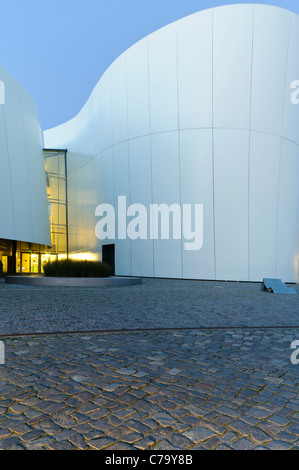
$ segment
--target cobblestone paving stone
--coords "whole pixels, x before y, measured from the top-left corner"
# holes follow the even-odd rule
[[[220,449],[299,449],[299,394],[299,367],[290,363],[290,343],[299,336],[299,329],[250,329],[236,330],[225,330],[140,332],[77,334],[5,338],[6,364],[0,367],[0,449],[103,449],[112,450],[149,449],[153,450]]]
[[[145,279],[141,285],[122,288],[54,288],[34,287],[7,285],[0,281],[0,334],[18,334],[44,332],[65,332],[94,330],[156,328],[183,327],[190,328],[198,327],[277,326],[299,326],[299,317],[298,297],[291,295],[274,295],[261,291],[261,283],[250,283]],[[299,294],[299,285],[294,286]]]
[[[0,333],[5,344],[6,362],[0,369],[0,449],[42,449],[123,450],[140,449],[161,450],[268,449],[299,450],[299,366],[291,363],[291,342],[299,339],[298,296],[276,296],[260,291],[260,284],[145,280],[143,286],[114,289],[70,289],[18,288],[0,283]],[[67,333],[73,331],[97,329],[150,328],[190,328],[185,330],[162,331]],[[33,334],[60,330],[61,334]],[[33,333],[28,336],[15,336],[23,333]],[[198,330],[201,325],[207,329]]]

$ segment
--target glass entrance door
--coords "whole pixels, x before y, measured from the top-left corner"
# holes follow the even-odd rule
[[[22,273],[30,273],[30,257],[31,257],[30,253],[22,253]]]
[[[2,256],[3,272],[3,273],[7,273],[8,269],[8,256],[4,255]]]
[[[31,273],[33,273],[38,274],[39,270],[39,254],[31,254]]]

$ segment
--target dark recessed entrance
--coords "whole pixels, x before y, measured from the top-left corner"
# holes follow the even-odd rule
[[[109,245],[103,245],[102,248],[102,261],[110,266],[111,274],[113,277],[115,274],[115,245],[113,244]]]

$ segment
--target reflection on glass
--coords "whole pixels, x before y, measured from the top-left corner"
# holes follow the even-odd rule
[[[8,256],[4,255],[2,257],[3,273],[7,273],[8,269]]]
[[[36,273],[36,275],[39,271],[39,254],[31,254],[31,273]]]
[[[22,273],[30,273],[30,253],[22,253],[22,259],[21,257],[22,263]]]
[[[44,264],[50,261],[54,261],[58,258],[57,257],[56,255],[45,254],[42,254],[41,257],[41,273],[44,273]]]
[[[16,272],[19,273],[21,272],[21,258],[20,253],[21,252],[17,251],[16,258]]]
[[[66,194],[65,179],[61,179],[61,177],[58,181],[58,198],[60,203],[65,203],[66,201]]]
[[[66,174],[66,156],[65,152],[45,151],[45,166],[47,178],[47,189],[49,208],[52,246],[50,250],[51,253],[56,253],[57,257],[61,255],[67,256],[67,197]]]
[[[59,217],[58,215],[59,225],[67,226],[66,225],[66,214],[65,205],[61,205],[61,203],[58,208],[59,210]]]

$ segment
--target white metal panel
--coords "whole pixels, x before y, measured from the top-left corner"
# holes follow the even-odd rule
[[[299,87],[299,56],[298,52],[299,36],[299,16],[295,15],[292,15],[291,20],[291,25],[289,45],[288,60],[286,83],[283,128],[283,137],[293,141],[299,144],[299,134],[298,130],[299,120],[299,94],[297,91]],[[294,92],[297,104],[294,105],[292,96]],[[296,88],[291,88],[292,82],[297,82],[295,84]]]
[[[250,111],[251,76],[252,54],[253,12],[253,5],[231,5],[223,8],[215,8],[213,11],[213,92],[214,114],[214,127],[249,129]]]
[[[178,132],[171,132],[152,135],[151,139],[152,159],[153,204],[166,204],[169,206],[173,204],[180,204],[180,188],[179,171],[180,165],[179,161]],[[181,240],[173,240],[175,239],[163,240],[159,239],[154,241],[154,275],[157,277],[182,277],[182,247]]]
[[[13,205],[11,181],[11,175],[7,145],[6,134],[6,129],[4,117],[4,105],[0,105],[0,150],[1,160],[0,183],[0,238],[16,240],[14,222],[15,222]]]
[[[181,129],[188,129],[206,127],[212,127],[212,24],[212,9],[210,9],[190,16],[182,20],[177,23],[178,33],[178,82],[179,104],[179,124]]]
[[[66,135],[67,124],[66,123],[44,131],[43,134],[44,147],[47,148],[56,148],[60,149],[64,148],[67,140]]]
[[[103,200],[102,185],[102,160],[101,155],[99,155],[95,157],[94,164],[95,162],[94,172],[94,179],[95,203],[95,207],[94,209],[100,204],[104,202]],[[102,259],[102,241],[97,239],[96,244],[96,252],[98,256],[98,258]],[[95,224],[97,223],[97,219],[95,217]]]
[[[101,198],[103,203],[110,204],[114,205],[115,203],[114,184],[113,165],[113,151],[111,147],[101,154],[101,167],[102,171],[101,182]]]
[[[32,103],[31,97],[24,90],[22,96],[23,118],[25,142],[25,153],[24,158],[26,158],[28,171],[28,185],[30,197],[30,206],[32,213],[32,236],[31,241],[37,243],[42,243],[46,245],[51,245],[47,197],[46,188],[44,158],[42,148],[42,138],[39,120],[39,116],[36,108]]]
[[[129,178],[129,167],[128,146],[128,142],[124,142],[117,145],[113,146],[112,153],[113,151],[113,159],[114,191],[114,200],[116,206],[117,204],[117,200],[119,196],[126,196],[128,203],[130,203]]]
[[[112,124],[113,144],[118,143],[128,139],[128,134],[127,95],[126,72],[126,66],[125,53],[116,60],[110,68],[111,80],[111,88],[112,92],[111,95],[112,117]]]
[[[68,184],[69,206],[69,227],[70,241],[69,239],[70,254],[81,254],[88,253],[88,257],[93,253],[95,259],[99,259],[100,243],[96,238],[95,231],[95,226],[98,221],[95,216],[95,209],[100,202],[99,188],[101,184],[101,174],[99,170],[99,161],[96,162],[96,157],[92,158],[76,154],[71,151],[68,154]]]
[[[151,175],[151,145],[149,136],[143,137],[131,140],[129,144],[130,172],[130,186],[131,204],[143,204],[146,208],[149,216],[150,205],[152,200],[152,193],[151,186],[152,182]],[[153,277],[153,241],[149,239],[147,240],[139,239],[132,242],[132,275],[138,276]],[[149,225],[147,228],[149,234]]]
[[[77,246],[76,239],[77,230],[76,215],[76,205],[74,204],[69,204],[68,207],[68,225],[69,247],[70,253],[75,252]]]
[[[84,200],[84,208],[86,215],[86,221],[84,234],[83,247],[83,251],[87,251],[91,253],[94,253],[97,242],[95,231],[95,223],[96,225],[95,216],[95,207],[97,206],[97,202],[95,198],[96,194],[94,177],[95,173],[95,160],[91,159],[86,166],[86,178],[89,195],[87,199],[87,204]]]
[[[213,206],[213,172],[212,149],[212,129],[195,130],[181,131],[180,134],[181,186],[182,204],[192,204],[192,214],[194,214],[195,204],[203,204],[204,215],[203,228],[204,232],[203,239],[203,246],[200,250],[192,251],[186,251],[184,245],[185,241],[183,240],[183,278],[206,279],[215,279],[214,246],[214,229]]]
[[[293,265],[294,269],[294,276],[295,282],[299,283],[299,204],[298,202],[296,220],[295,239],[296,239],[295,246],[294,261]]]
[[[250,142],[250,163],[249,186],[249,280],[254,281],[261,281],[265,278],[276,278],[276,239],[277,217],[278,184],[279,176],[279,165],[281,146],[281,138],[261,133],[252,132]]]
[[[141,41],[128,50],[126,54],[127,70],[127,85],[128,107],[128,137],[133,138],[139,136],[150,134],[149,94],[148,58],[147,39]]]
[[[76,151],[77,153],[89,156],[89,157],[93,155],[93,152],[92,152],[94,136],[92,132],[92,128],[91,123],[93,119],[93,113],[92,100],[88,100],[83,108],[78,115],[74,118],[73,122],[74,126],[75,134],[70,142],[76,142]]]
[[[263,197],[267,202],[276,197],[275,185],[278,180],[278,150],[276,137],[253,133],[250,144],[251,152],[249,161],[249,132],[238,130],[250,128],[259,132],[280,136],[283,128],[284,136],[297,142],[297,109],[287,106],[289,81],[298,69],[296,47],[299,27],[297,18],[293,20],[289,48],[289,65],[286,73],[289,32],[291,14],[278,8],[258,5],[234,5],[198,13],[157,31],[131,48],[109,68],[99,82],[81,116],[46,134],[53,146],[72,147],[74,162],[73,169],[77,169],[76,191],[80,191],[80,197],[76,197],[78,232],[82,233],[82,220],[90,224],[90,217],[84,218],[82,211],[88,190],[96,185],[94,178],[89,178],[85,172],[97,167],[102,174],[96,193],[101,202],[115,204],[118,193],[116,186],[126,189],[129,184],[132,202],[183,203],[201,198],[204,205],[204,247],[193,257],[182,249],[182,240],[137,241],[132,243],[132,259],[126,258],[122,272],[129,272],[132,261],[132,273],[165,277],[197,277],[236,280],[255,280],[262,275],[262,271],[273,272],[273,236],[266,249],[262,250],[262,240],[270,234],[276,223],[273,203],[267,220],[262,221],[262,211],[259,206],[259,198]],[[277,235],[278,246],[277,273],[290,274],[297,252],[293,242],[297,221],[293,204],[285,211],[288,198],[297,198],[293,183],[297,171],[294,148],[290,149],[284,144],[282,152],[278,210],[279,217]],[[211,101],[211,87],[214,80],[214,143],[209,130],[181,132],[178,139],[177,128],[190,129],[212,126]],[[129,144],[129,160],[119,160],[121,153],[118,147],[112,149],[113,142],[125,141],[128,137],[133,139]],[[83,169],[89,157],[104,151],[96,165],[94,160]],[[214,38],[211,37],[211,20],[214,15]],[[214,52],[214,68],[212,76],[212,41]],[[116,245],[116,259],[123,255]],[[152,133],[152,137],[134,138]],[[252,85],[252,102],[248,101]],[[237,130],[221,129],[216,127],[233,128]],[[250,60],[253,56],[252,76]],[[284,159],[290,164],[284,166]]]
[[[114,199],[116,218],[116,222],[118,221],[119,214],[126,221],[125,225],[127,226],[127,218],[126,214],[127,208],[130,204],[130,184],[129,165],[128,146],[128,142],[123,142],[113,147],[113,157],[114,179]],[[117,239],[116,246],[116,252],[117,254],[115,266],[116,274],[121,275],[131,275],[131,241],[126,233],[122,235],[127,238],[122,239],[117,229],[121,227],[116,223],[116,234]],[[118,197],[126,197],[126,207],[124,211],[118,204]]]
[[[100,109],[101,105],[100,96],[100,86],[101,85],[97,84],[92,93],[90,101],[91,101],[91,114],[89,122],[89,126],[91,134],[91,151],[92,155],[98,155],[101,150],[100,129]]]
[[[100,162],[101,178],[99,179],[100,191],[100,200],[98,204],[110,204],[115,208],[114,191],[114,186],[113,163],[113,150],[111,146],[110,148],[103,152],[100,157]],[[112,240],[107,239],[103,240],[99,240],[98,246],[102,246],[104,244],[112,244],[115,242]],[[99,221],[96,217],[96,223]]]
[[[180,165],[178,143],[178,132],[170,132],[168,133],[163,133],[151,136],[151,148],[152,170],[153,198],[153,203],[180,203],[180,182],[179,175]]]
[[[7,103],[4,110],[6,126],[6,131],[10,163],[11,179],[14,209],[16,236],[17,240],[31,241],[33,238],[33,232],[32,228],[33,222],[31,202],[30,198],[29,173],[27,162],[22,103],[22,92],[21,87],[15,88],[12,83],[8,83],[6,87],[6,97]]]
[[[277,277],[281,278],[284,282],[291,282],[298,281],[298,272],[296,272],[295,259],[296,256],[297,238],[296,228],[298,227],[298,218],[297,220],[299,197],[299,146],[283,139],[282,143],[280,167],[279,190],[278,211],[277,236]]]
[[[82,125],[82,123],[79,115],[77,115],[71,120],[65,123],[65,140],[64,145],[58,146],[53,147],[56,148],[65,148],[70,149],[75,148],[76,150],[75,154],[78,154],[77,148],[78,146],[78,149],[81,144],[79,137],[80,130],[80,125]]]
[[[290,26],[290,13],[285,10],[277,8],[272,8],[262,5],[255,5],[254,28],[253,62],[252,85],[251,120],[251,128],[254,130],[267,132],[278,135],[281,135],[283,120],[283,110],[285,95],[286,73],[289,34]]]
[[[79,218],[82,216],[81,205],[81,195],[80,186],[82,186],[82,179],[76,170],[76,167],[78,163],[78,157],[71,152],[68,155],[68,161],[73,163],[76,162],[73,169],[69,163],[68,168],[68,188],[69,204],[74,210],[70,209],[70,214],[71,218],[70,220],[75,222],[75,226],[71,237],[71,241],[70,246],[72,246],[74,251],[78,253],[81,251],[80,246],[81,240],[82,222]]]
[[[104,74],[101,79],[99,83],[100,91],[99,89],[100,97],[100,123],[99,123],[101,151],[108,148],[112,145],[113,141],[112,119],[111,98],[111,91],[110,68]]]
[[[176,29],[176,24],[172,24],[156,32],[148,37],[149,59],[150,106],[151,122],[151,133],[169,131],[178,129],[178,97],[177,74],[177,51],[176,44],[177,40]]]
[[[0,80],[5,84],[5,104],[0,106],[0,122],[1,183],[1,188],[0,211],[2,223],[0,227],[0,238],[2,238],[47,244],[49,240],[49,224],[46,200],[46,188],[42,149],[42,143],[38,112],[34,101],[16,79],[0,66]]]
[[[248,280],[248,170],[249,148],[249,132],[241,130],[220,130],[214,130],[214,187],[215,209],[215,235],[216,257],[216,278],[220,280]]]
[[[76,187],[77,173],[68,171],[68,224],[69,244],[69,248],[70,252],[75,252],[77,244],[76,243],[77,232],[76,228],[78,227],[76,216]],[[73,161],[71,160],[71,154],[68,154],[68,170],[70,170],[70,166],[69,162]]]

